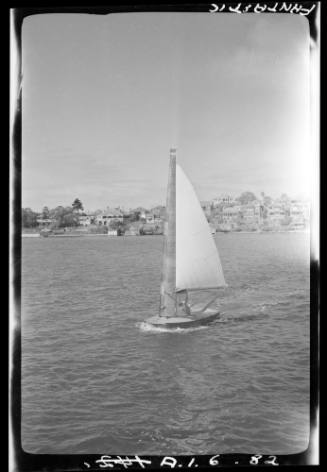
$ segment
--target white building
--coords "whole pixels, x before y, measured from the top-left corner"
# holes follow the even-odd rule
[[[142,212],[140,215],[140,219],[144,220],[146,224],[147,223],[152,224],[161,222],[162,220],[160,216],[155,214],[151,212],[142,211]]]
[[[300,202],[293,202],[290,206],[290,215],[292,223],[292,227],[304,227],[308,225],[310,218],[310,207],[308,203]]]
[[[228,223],[232,221],[236,221],[236,220],[240,215],[241,207],[239,206],[233,206],[229,207],[225,207],[222,212],[223,220],[224,223]]]
[[[105,225],[109,226],[110,222],[112,221],[116,221],[123,222],[124,216],[121,210],[113,209],[107,209],[107,210],[97,215],[95,219],[96,224],[101,225]]]
[[[271,205],[267,210],[267,219],[272,223],[280,223],[286,216],[287,215],[286,211],[282,205]]]
[[[44,227],[50,226],[51,224],[55,222],[55,219],[53,218],[39,218],[36,220],[39,226]]]
[[[214,208],[221,204],[228,205],[229,205],[234,202],[234,198],[230,195],[226,194],[223,194],[218,197],[212,200],[212,204]]]
[[[95,219],[96,218],[95,215],[87,214],[89,215],[79,215],[78,220],[79,218],[79,225],[82,226],[86,227],[92,224],[92,223]]]
[[[241,213],[242,217],[246,223],[259,223],[261,219],[262,215],[262,205],[257,201],[256,201],[251,204],[241,206]]]

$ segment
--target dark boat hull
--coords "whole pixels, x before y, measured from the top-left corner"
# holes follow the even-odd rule
[[[165,317],[161,316],[157,316],[147,319],[146,323],[159,328],[184,328],[195,327],[209,324],[214,321],[220,316],[220,312],[215,310],[207,310],[204,312],[195,312],[188,316]]]

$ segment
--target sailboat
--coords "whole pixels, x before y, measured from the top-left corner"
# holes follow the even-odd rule
[[[208,223],[194,189],[191,183],[180,166],[176,162],[176,149],[171,149],[167,192],[166,211],[166,217],[164,233],[164,244],[159,314],[146,320],[148,324],[158,327],[173,328],[186,328],[211,323],[220,316],[219,310],[211,307],[220,294],[219,289],[226,286],[223,272],[217,248]],[[190,304],[190,293],[198,291],[209,293],[208,298],[202,306]]]

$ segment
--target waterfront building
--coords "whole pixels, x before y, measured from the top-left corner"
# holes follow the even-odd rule
[[[110,222],[112,221],[116,221],[123,222],[124,220],[124,215],[122,211],[121,210],[113,209],[108,208],[107,210],[97,215],[95,219],[96,224],[101,225],[105,225],[109,226]]]
[[[41,228],[45,228],[49,226],[55,222],[55,219],[53,218],[39,218],[36,220],[38,224]]]
[[[261,221],[263,217],[264,212],[264,208],[262,204],[258,201],[254,201],[253,203],[241,206],[240,213],[242,220],[247,224],[259,224]]]
[[[96,219],[96,215],[90,214],[86,214],[82,215],[79,215],[78,219],[79,221],[79,225],[82,226],[86,227],[91,225],[95,220]]]
[[[280,205],[285,209],[289,209],[291,202],[290,198],[285,194],[282,194],[280,197],[274,200],[274,203]]]
[[[218,197],[213,199],[211,203],[214,209],[215,208],[221,204],[229,206],[230,204],[234,202],[234,198],[230,195],[226,194],[223,194]]]
[[[253,202],[254,207],[255,211],[255,214],[260,222],[262,218],[263,218],[265,210],[263,203],[259,200],[257,200]]]
[[[289,209],[289,213],[291,220],[291,227],[295,229],[299,228],[303,228],[307,226],[309,224],[310,216],[310,207],[308,203],[304,202],[296,201],[292,201]]]
[[[257,223],[257,216],[256,214],[254,205],[245,205],[241,207],[241,214],[242,218],[245,222],[246,223]]]
[[[143,220],[144,223],[152,224],[161,223],[162,221],[161,215],[152,211],[145,210],[143,211],[142,211],[140,215],[140,219]]]
[[[287,215],[287,213],[283,206],[283,205],[274,203],[271,206],[267,208],[267,222],[268,222],[274,225],[280,225],[283,219],[284,220]]]
[[[211,225],[217,229],[223,222],[223,218],[221,214],[217,215],[213,216],[210,221]]]
[[[118,231],[116,230],[109,230],[107,234],[109,235],[107,236],[118,236]]]
[[[145,219],[146,223],[158,223],[162,221],[160,217],[154,214],[150,213],[145,215]]]
[[[310,216],[310,205],[308,202],[304,202],[296,200],[293,200],[290,205],[290,216],[296,217],[301,215],[304,219],[309,220]]]
[[[241,207],[239,206],[229,206],[224,208],[223,207],[222,214],[223,223],[227,223],[236,222],[241,216]]]

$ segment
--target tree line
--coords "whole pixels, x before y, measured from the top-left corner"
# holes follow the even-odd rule
[[[70,227],[79,226],[79,216],[84,209],[81,201],[77,197],[71,206],[58,206],[53,209],[49,209],[46,205],[43,209],[41,213],[37,213],[30,208],[22,208],[22,226],[26,228],[31,228],[39,226],[37,220],[42,219],[44,220],[49,219],[53,219],[52,227],[57,228]]]
[[[49,209],[46,205],[43,209],[41,213],[36,212],[29,208],[22,208],[22,227],[27,228],[35,228],[39,226],[38,220],[52,220],[51,224],[51,228],[55,229],[69,227],[75,227],[79,225],[80,216],[86,215],[83,212],[84,208],[80,199],[76,198],[71,206],[58,206],[53,209]],[[110,229],[121,231],[125,230],[129,224],[140,220],[141,211],[137,209],[131,213],[127,219],[128,221],[121,222],[116,220],[110,221]]]

